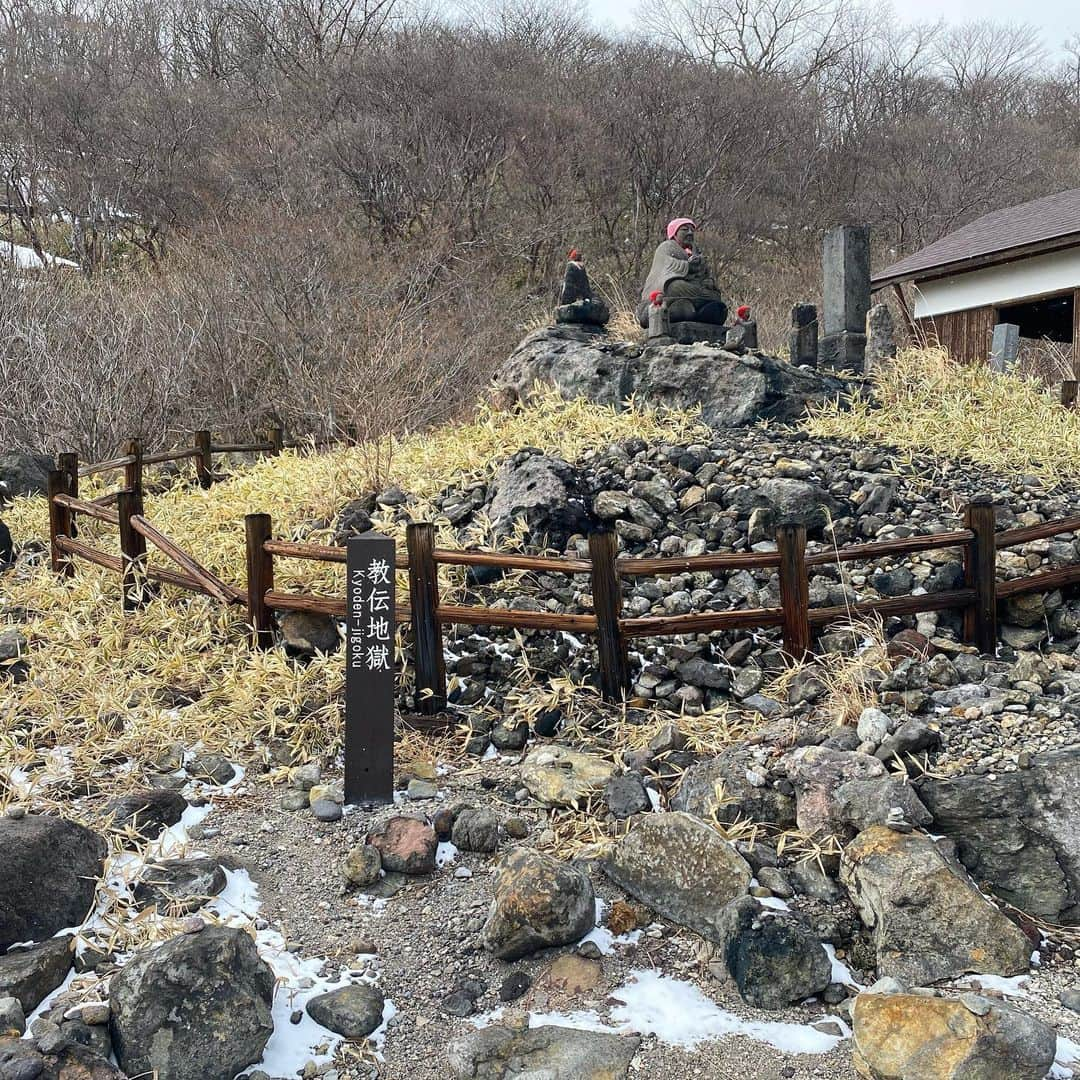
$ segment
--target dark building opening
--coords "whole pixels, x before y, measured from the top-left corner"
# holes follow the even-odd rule
[[[1037,340],[1049,339],[1054,342],[1069,344],[1073,342],[1074,308],[1074,293],[1070,293],[1047,297],[1023,303],[997,308],[996,322],[1018,325],[1020,337]]]

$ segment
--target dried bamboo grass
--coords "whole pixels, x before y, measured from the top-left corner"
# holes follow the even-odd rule
[[[825,438],[842,438],[945,454],[987,466],[1008,474],[1035,474],[1053,483],[1080,477],[1080,413],[1066,409],[1044,391],[1036,379],[1016,374],[996,374],[986,366],[961,365],[941,349],[906,350],[875,374],[871,394],[856,395],[849,403],[828,402],[813,410],[802,427],[812,435]]]
[[[28,638],[32,677],[22,684],[0,683],[0,775],[18,767],[40,773],[43,752],[62,746],[67,754],[66,783],[86,786],[108,774],[111,792],[137,785],[143,768],[171,742],[267,760],[269,747],[283,748],[296,760],[334,756],[339,750],[343,662],[340,653],[298,666],[278,651],[250,651],[242,614],[169,586],[143,611],[122,615],[118,577],[81,562],[73,579],[58,580],[43,557],[24,556],[4,578],[0,628],[16,627]],[[573,460],[586,449],[636,435],[657,442],[690,441],[701,434],[695,415],[671,411],[621,412],[580,401],[565,402],[552,390],[541,390],[529,409],[501,413],[481,405],[474,421],[407,438],[378,449],[380,479],[399,485],[417,500],[411,509],[414,520],[431,514],[442,545],[459,545],[448,522],[435,516],[431,501],[449,486],[489,480],[499,461],[527,444]],[[234,468],[228,480],[207,490],[181,485],[147,497],[147,518],[224,581],[244,585],[243,516],[249,512],[271,512],[277,537],[327,542],[338,510],[365,490],[373,469],[371,447],[352,446],[310,456],[295,451]],[[343,591],[343,567],[280,558],[276,562],[277,586],[333,594]],[[19,498],[3,515],[18,543],[47,540],[47,516],[42,498]],[[117,529],[81,521],[82,536],[106,550],[117,551]],[[162,691],[170,686],[198,692],[197,700],[178,709],[162,702]],[[376,525],[404,542],[404,526],[376,514]],[[0,779],[0,804],[23,798]],[[449,594],[463,578],[456,567],[445,574]],[[87,482],[83,493],[90,498],[107,489]],[[50,801],[48,789],[39,785],[31,799]],[[489,531],[477,522],[477,540]]]

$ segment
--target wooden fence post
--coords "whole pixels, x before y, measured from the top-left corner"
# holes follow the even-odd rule
[[[431,715],[439,712],[446,708],[446,675],[441,627],[436,613],[439,603],[439,592],[436,562],[434,558],[435,534],[434,526],[429,523],[411,523],[406,529],[411,616],[414,641],[416,677],[416,707],[421,714]]]
[[[1078,381],[1074,379],[1072,380],[1064,380],[1061,386],[1060,399],[1062,406],[1068,409],[1072,409],[1076,408],[1078,395]]]
[[[60,550],[57,544],[57,537],[62,535],[70,538],[72,514],[70,510],[54,501],[57,494],[67,494],[67,478],[65,473],[59,470],[49,470],[47,484],[47,493],[49,517],[51,566],[53,571],[65,577],[72,577],[75,572],[73,561]]]
[[[201,430],[194,433],[194,447],[200,451],[199,456],[194,458],[197,478],[198,482],[202,488],[207,489],[213,485],[211,434],[208,430]]]
[[[73,497],[78,497],[79,489],[79,460],[77,452],[61,453],[58,457],[59,471],[65,475],[65,492]],[[76,539],[78,534],[77,522],[74,514],[69,511],[69,534],[70,539]]]
[[[272,523],[270,515],[257,513],[245,515],[248,623],[252,628],[252,643],[254,648],[267,649],[273,645],[274,633],[272,614],[265,601],[265,594],[274,588],[273,556],[264,549],[264,543],[272,538]]]
[[[609,702],[620,702],[631,685],[626,643],[621,632],[619,622],[622,610],[622,597],[619,572],[617,568],[618,542],[616,534],[608,528],[591,532],[588,539],[589,553],[591,564],[591,585],[594,613],[597,620],[598,656],[602,697]]]
[[[780,558],[779,571],[780,594],[783,613],[783,638],[785,650],[796,663],[802,661],[810,651],[811,639],[809,615],[809,581],[805,559],[806,539],[806,527],[801,524],[781,524],[776,533],[776,543]]]
[[[137,512],[141,514],[141,507],[143,496],[143,465],[142,460],[143,454],[142,439],[134,438],[127,441],[124,452],[126,456],[131,456],[135,459],[124,467],[124,488],[135,494],[139,502],[140,508]]]
[[[975,645],[981,653],[995,654],[997,645],[996,549],[995,538],[995,512],[990,496],[976,496],[965,508],[964,526],[975,534],[964,549],[964,574],[966,587],[976,590],[975,600],[964,612],[964,638]]]
[[[135,515],[141,515],[143,510],[141,491],[130,489],[118,491],[117,504],[119,518],[120,546],[123,565],[122,576],[123,598],[123,610],[127,612],[143,607],[147,603],[146,582],[146,558],[147,550],[145,537],[135,530],[130,519]]]
[[[284,431],[282,427],[278,426],[273,426],[268,429],[268,441],[273,448],[269,451],[269,456],[279,456],[283,450],[284,440]]]

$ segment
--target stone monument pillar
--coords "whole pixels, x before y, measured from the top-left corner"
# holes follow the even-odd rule
[[[881,367],[883,363],[895,358],[896,352],[895,326],[890,309],[886,304],[874,304],[868,312],[866,322],[866,341],[864,367],[867,374]]]
[[[807,303],[798,303],[792,306],[791,319],[791,330],[789,340],[789,360],[794,365],[816,366],[818,359],[818,315],[816,305]]]
[[[819,361],[821,366],[843,371],[859,373],[863,371],[866,340],[866,319],[870,306],[869,226],[836,226],[826,233],[823,248],[823,302],[822,335],[819,342]]]

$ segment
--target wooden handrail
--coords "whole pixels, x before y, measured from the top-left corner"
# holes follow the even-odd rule
[[[616,565],[620,573],[627,576],[649,576],[672,573],[716,571],[742,569],[763,569],[779,567],[781,558],[777,552],[729,552],[687,557],[656,557],[640,558],[623,556],[617,559]]]
[[[119,525],[119,515],[117,511],[110,510],[96,502],[83,500],[72,496],[60,493],[54,496],[54,500],[59,504],[88,517],[114,525]]]
[[[84,466],[79,469],[79,476],[83,477],[97,474],[102,472],[111,471],[124,468],[134,463],[136,459],[134,455],[129,454],[117,458]]]
[[[183,571],[198,581],[207,593],[227,605],[235,604],[246,598],[246,594],[222,581],[203,567],[192,557],[140,515],[134,515],[131,520],[134,529],[180,566]]]
[[[260,442],[262,443],[242,444],[211,444],[211,452],[219,454],[228,453],[268,452],[275,449],[274,443],[268,442]]]
[[[122,573],[123,567],[121,558],[101,551],[86,544],[63,535],[55,537],[56,546],[60,551],[77,556],[95,564],[118,573]]]
[[[270,555],[288,557],[339,564],[344,564],[347,560],[347,551],[345,547],[336,545],[325,545],[276,540],[266,540],[262,548]],[[395,569],[408,570],[408,560],[406,554],[398,554],[395,561]]]
[[[587,633],[596,631],[598,623],[594,614],[571,614],[471,606],[446,605],[440,604],[435,613],[440,623],[474,625],[485,625],[556,631],[578,631]]]
[[[965,607],[973,602],[976,594],[973,588],[965,588],[951,591],[856,602],[851,604],[810,609],[809,616],[812,626],[834,622],[852,616],[871,614],[894,615],[909,615],[955,607]]]
[[[998,549],[1015,547],[1021,544],[1052,537],[1063,533],[1080,531],[1080,515],[1068,518],[1000,532],[995,535],[995,544]]]
[[[974,535],[970,530],[961,529],[942,533],[921,535],[882,541],[874,541],[866,544],[846,546],[830,550],[816,551],[806,556],[805,562],[808,567],[843,562],[867,560],[911,552],[925,551],[960,546],[971,541]]]
[[[194,448],[183,449],[159,452],[143,456],[142,461],[144,465],[158,464],[166,462],[181,460],[198,456],[202,452]]]
[[[342,598],[313,594],[298,594],[271,590],[264,593],[264,602],[268,608],[276,610],[297,610],[343,618],[346,614],[346,601]],[[406,623],[412,618],[409,608],[398,604],[395,610],[395,622]]]
[[[783,621],[783,612],[781,608],[743,609],[662,616],[648,616],[620,619],[621,632],[630,637],[671,636],[713,632],[722,630],[767,628],[781,626]]]
[[[542,556],[531,556],[467,550],[442,549],[436,548],[432,553],[436,563],[446,565],[470,565],[543,572],[570,573],[589,573],[591,569],[591,561],[583,559]]]
[[[1080,582],[1080,563],[1045,571],[1019,578],[998,582],[996,591],[999,598],[1014,596],[1032,592],[1050,591],[1068,585]]]

